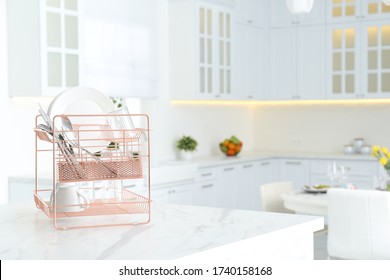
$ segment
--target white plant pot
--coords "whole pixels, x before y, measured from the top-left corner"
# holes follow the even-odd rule
[[[193,151],[189,151],[181,150],[180,153],[180,159],[183,160],[189,161],[192,160],[193,156]]]

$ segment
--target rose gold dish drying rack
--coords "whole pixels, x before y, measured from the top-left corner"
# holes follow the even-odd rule
[[[37,208],[41,209],[53,222],[55,229],[68,229],[141,224],[150,222],[150,142],[149,117],[144,114],[115,114],[79,115],[58,115],[53,117],[51,130],[41,125],[43,120],[41,115],[36,115],[35,126],[35,185],[34,198]],[[88,199],[67,204],[59,196],[58,190],[63,184],[70,185],[77,194]],[[51,185],[44,185],[40,179],[49,171],[51,175]],[[138,123],[137,127],[127,127],[125,118],[130,118],[132,123]],[[63,124],[64,118],[72,124],[71,129],[64,129]]]

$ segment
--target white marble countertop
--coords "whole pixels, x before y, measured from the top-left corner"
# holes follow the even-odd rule
[[[153,204],[152,209],[151,222],[145,225],[82,229],[75,229],[63,231],[54,229],[52,221],[39,210],[35,206],[33,202],[28,203],[0,205],[0,259],[127,259],[175,259],[217,248],[234,243],[256,239],[263,236],[269,238],[271,233],[287,231],[300,234],[300,230],[310,235],[312,232],[323,229],[323,218],[311,216],[272,213],[264,212],[176,205],[165,205]]]
[[[341,153],[318,152],[296,151],[272,151],[268,150],[266,151],[256,151],[244,152],[234,157],[228,157],[222,154],[213,156],[195,157],[192,161],[198,164],[200,168],[204,168],[209,167],[223,165],[233,164],[250,161],[271,159],[280,158],[308,159],[321,159],[348,160],[352,160],[377,161],[370,155],[356,154],[352,154],[348,155]]]

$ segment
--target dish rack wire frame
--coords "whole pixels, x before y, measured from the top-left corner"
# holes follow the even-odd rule
[[[68,115],[57,115],[53,117],[52,121],[54,129],[49,133],[37,128],[41,115],[37,115],[35,119],[35,181],[34,200],[37,208],[43,211],[49,218],[53,220],[54,229],[61,230],[83,228],[89,228],[113,226],[124,226],[149,223],[151,216],[150,210],[151,206],[150,181],[150,123],[149,116],[145,114],[100,114],[90,115],[70,114]],[[65,131],[55,129],[56,120],[64,116],[69,118],[78,117],[82,118],[87,117],[111,118],[124,117],[137,117],[145,119],[144,128],[126,129],[112,129],[104,130],[104,134],[117,132],[122,133],[123,137],[119,138],[101,138],[94,140],[105,140],[122,143],[126,149],[127,145],[126,142],[135,140],[124,136],[128,133],[132,133],[136,135],[139,141],[147,141],[146,142],[146,154],[138,153],[137,157],[129,158],[128,164],[137,162],[137,164],[130,166],[130,170],[136,166],[138,176],[126,174],[118,177],[109,176],[105,178],[101,177],[96,178],[90,177],[71,180],[60,180],[65,177],[59,175],[60,165],[64,163],[64,155],[62,155],[57,140],[52,136]],[[86,210],[79,212],[64,212],[58,211],[56,203],[56,184],[60,182],[110,181],[121,180],[122,184],[124,179],[136,179],[143,178],[146,174],[147,197],[125,189],[121,189],[122,202],[114,198],[110,201],[96,200],[89,204]],[[123,215],[127,213],[130,217],[140,213],[146,218],[141,221],[129,221],[116,223],[112,222],[103,222],[90,225],[77,224],[68,226],[60,225],[59,220],[65,218],[67,219],[84,217],[101,216]],[[38,167],[39,155],[43,152],[52,152],[52,188],[39,188],[39,174]],[[84,162],[84,166],[92,165],[100,171],[105,170],[105,175],[107,175],[107,168],[103,168],[100,163],[91,157],[84,157],[82,149],[73,147],[76,150],[79,157],[77,163]],[[51,143],[51,149],[39,149],[39,142],[47,142]],[[53,194],[53,205],[48,201],[43,198],[42,193]],[[71,130],[80,136],[80,132],[84,132],[79,125],[73,124],[73,127],[78,127],[78,130]],[[118,162],[113,160],[110,167],[115,167]],[[77,138],[78,147],[83,139]],[[72,142],[68,139],[64,139],[63,143]],[[143,162],[145,158],[146,168],[143,168]],[[126,164],[126,161],[119,161],[120,164]],[[100,125],[109,127],[108,123]],[[142,143],[139,143],[139,147],[142,147]],[[143,169],[147,170],[145,175]],[[118,176],[118,172],[113,174]],[[72,206],[81,206],[79,205],[69,205]],[[84,130],[90,132],[93,130]],[[142,140],[141,137],[147,138]]]

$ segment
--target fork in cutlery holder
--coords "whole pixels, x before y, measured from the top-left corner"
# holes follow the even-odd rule
[[[150,219],[150,158],[149,116],[142,114],[102,114],[98,115],[66,115],[71,121],[74,129],[70,131],[63,131],[58,127],[60,116],[53,116],[53,130],[51,134],[35,128],[35,185],[34,198],[37,208],[41,209],[53,222],[55,229],[64,229],[98,227],[120,225],[128,225],[148,223]],[[82,201],[64,205],[63,200],[57,196],[57,191],[61,184],[73,185],[76,193],[87,199]],[[125,128],[122,122],[125,118],[130,118],[137,123],[138,127]],[[42,183],[46,173],[51,174],[51,185]],[[42,121],[39,114],[36,118],[36,127]],[[68,137],[53,137],[52,135],[64,135]],[[72,141],[76,141],[77,145],[72,146]],[[83,148],[93,153],[87,153]]]

